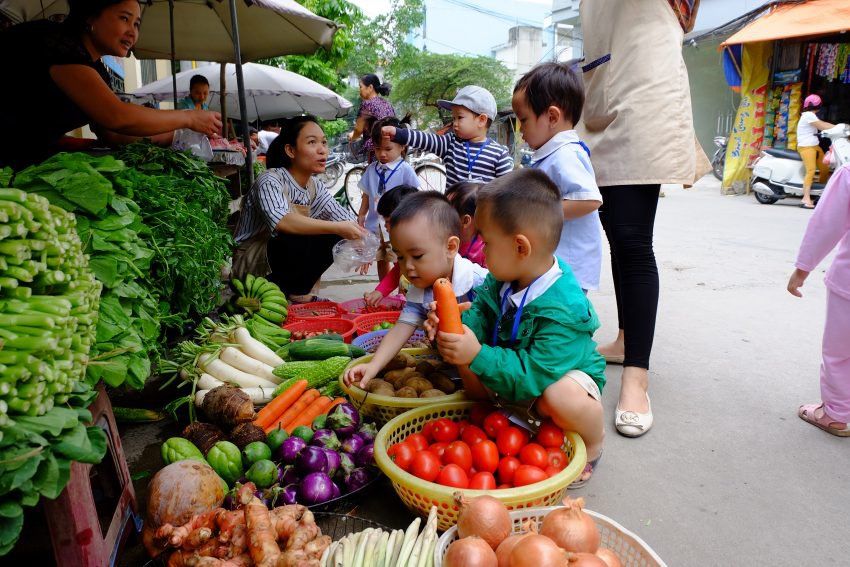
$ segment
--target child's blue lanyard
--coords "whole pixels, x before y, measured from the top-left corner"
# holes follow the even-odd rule
[[[520,323],[527,297],[531,288],[540,276],[539,276],[530,283],[522,297],[520,304],[514,317],[509,344],[513,345],[516,341]],[[500,329],[501,319],[505,311],[505,307],[509,298],[512,294],[510,284],[502,296],[499,314],[492,336],[491,346],[497,346],[498,340],[498,334]]]
[[[377,171],[379,178],[379,182],[378,193],[380,194],[384,192],[386,185],[390,180],[394,174],[400,167],[404,163],[402,159],[391,171],[385,179],[384,177],[385,171],[389,168],[384,167],[380,167],[376,166]]]
[[[553,152],[549,154],[541,159],[536,161],[531,164],[531,168],[539,168],[542,163],[547,160],[550,156],[554,154],[554,150]],[[589,147],[582,141],[580,140],[575,142],[569,142],[569,144],[576,144],[581,146],[587,154],[588,157],[591,157],[591,153]]]
[[[464,144],[467,156],[468,179],[472,179],[472,171],[474,166],[482,152],[489,144],[491,140],[487,138],[484,143],[478,150],[474,157],[471,156],[470,151],[470,142],[466,141]]]

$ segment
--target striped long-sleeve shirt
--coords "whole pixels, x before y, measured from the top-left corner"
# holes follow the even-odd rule
[[[291,204],[309,206],[310,217],[318,220],[337,221],[354,221],[353,213],[339,204],[324,185],[314,177],[309,182],[315,184],[315,197],[311,200],[312,192],[300,186],[285,168],[275,168],[263,172],[256,180],[250,191],[243,200],[241,217],[236,234],[236,242],[242,242],[252,237],[265,227],[274,234],[276,226],[283,217],[290,212]]]
[[[509,173],[513,168],[514,162],[507,148],[490,139],[475,143],[458,139],[452,131],[444,136],[420,131],[397,128],[394,141],[400,144],[427,151],[438,155],[443,161],[446,170],[447,186],[460,181],[475,181],[486,182]]]

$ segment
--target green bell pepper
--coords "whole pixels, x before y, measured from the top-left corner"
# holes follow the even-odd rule
[[[230,442],[226,441],[219,441],[211,448],[207,454],[207,461],[217,474],[231,486],[243,475],[242,457],[241,452],[237,446]]]
[[[161,447],[161,456],[166,465],[183,460],[196,460],[202,462],[206,462],[202,453],[193,443],[186,439],[179,437],[171,437]]]

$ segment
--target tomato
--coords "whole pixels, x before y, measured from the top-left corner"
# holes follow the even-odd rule
[[[407,471],[409,469],[415,455],[416,451],[413,447],[405,442],[397,443],[390,447],[387,452],[392,461],[403,470]]]
[[[441,418],[435,421],[431,432],[433,437],[436,442],[450,443],[458,439],[460,432],[459,427],[457,423],[447,418]]]
[[[426,438],[429,442],[434,440],[432,432],[436,422],[436,420],[430,420],[424,424],[423,428],[421,432]]]
[[[469,422],[477,426],[482,426],[486,417],[493,412],[494,408],[491,404],[484,402],[478,402],[470,410]]]
[[[512,488],[512,485],[508,484],[501,484],[497,486],[497,489],[507,489]]]
[[[550,465],[544,469],[544,471],[548,478],[550,478],[560,473],[562,471]]]
[[[441,470],[437,480],[438,483],[445,486],[449,486],[457,488],[467,488],[469,484],[468,476],[464,470],[459,466],[455,464],[449,464]]]
[[[547,448],[548,465],[555,468],[559,471],[564,469],[569,464],[569,460],[565,453],[559,448]]]
[[[470,424],[467,420],[462,420],[458,422],[457,423],[459,429],[459,433],[462,434],[463,432]]]
[[[523,464],[516,469],[513,480],[513,486],[518,487],[533,484],[549,478],[543,469],[530,465]]]
[[[469,471],[472,466],[472,454],[470,448],[463,441],[455,441],[448,445],[442,457],[442,461],[444,465],[454,464],[459,466],[465,471]]]
[[[564,442],[564,432],[550,420],[546,420],[541,426],[535,438],[536,442],[544,447],[548,448],[550,447],[559,448],[563,446]]]
[[[501,459],[498,466],[498,475],[501,483],[509,484],[513,482],[515,472],[522,463],[514,457],[507,456]]]
[[[537,443],[529,443],[520,449],[519,458],[523,464],[532,465],[542,469],[549,466],[549,456],[546,449]]]
[[[431,482],[435,480],[440,475],[441,466],[439,457],[430,451],[419,451],[415,456],[411,465],[410,472],[421,479]]]
[[[506,416],[500,411],[493,411],[484,419],[483,429],[491,438],[495,439],[499,431],[505,428],[509,427],[509,422]]]
[[[470,478],[468,487],[471,489],[480,490],[492,490],[496,488],[496,481],[492,473],[482,471],[475,474]]]
[[[471,447],[471,451],[473,464],[477,470],[485,472],[493,473],[497,470],[499,462],[499,454],[497,446],[493,441],[485,440],[476,444]]]
[[[428,450],[436,455],[442,459],[442,457],[448,444],[449,443],[445,443],[440,442],[434,443],[430,446]]]
[[[426,450],[428,446],[428,442],[426,437],[421,433],[415,433],[410,435],[403,441],[413,447],[415,451],[421,451]]]
[[[487,435],[480,427],[473,425],[469,425],[462,431],[461,439],[471,447],[481,441],[488,439]]]
[[[524,445],[528,444],[528,435],[522,430],[516,427],[508,426],[499,431],[496,440],[499,451],[503,456],[514,456],[518,454]]]

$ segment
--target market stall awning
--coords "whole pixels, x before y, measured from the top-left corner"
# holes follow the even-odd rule
[[[783,4],[772,7],[768,12],[745,27],[725,41],[722,45],[729,45],[826,35],[850,30],[850,0],[809,0],[804,2]]]

